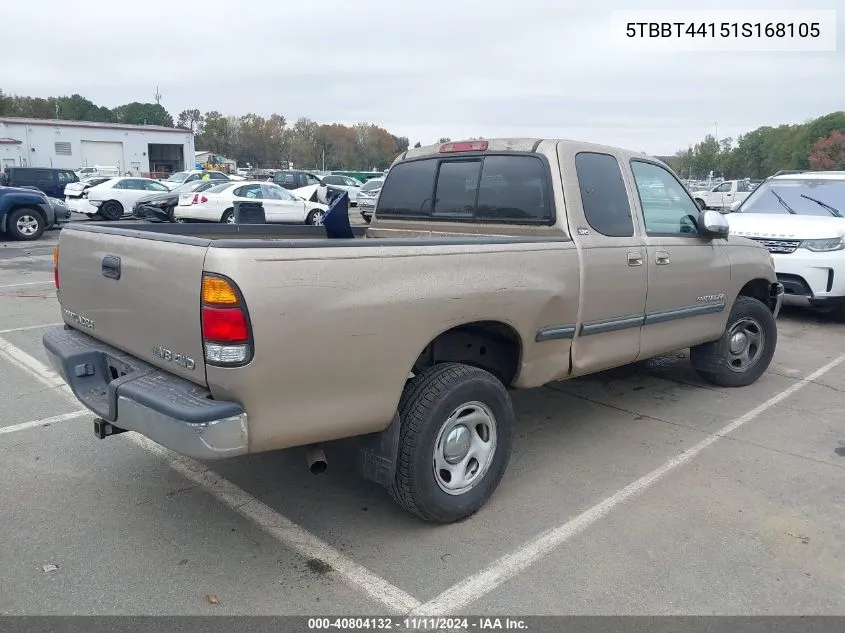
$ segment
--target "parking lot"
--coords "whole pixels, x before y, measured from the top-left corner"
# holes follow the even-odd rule
[[[779,319],[779,345],[769,371],[753,386],[731,390],[707,386],[689,366],[686,350],[594,376],[513,394],[519,425],[510,467],[492,501],[468,520],[449,526],[426,525],[401,511],[381,488],[358,477],[343,443],[328,445],[329,471],[317,477],[309,473],[299,449],[205,464],[182,458],[129,433],[100,441],[93,436],[91,418],[46,365],[40,336],[60,319],[52,278],[52,251],[59,234],[54,230],[33,244],[0,240],[0,397],[0,534],[0,614],[496,614],[845,614],[845,335],[845,326],[820,315],[785,309]]]

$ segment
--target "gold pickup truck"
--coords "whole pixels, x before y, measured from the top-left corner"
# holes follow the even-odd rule
[[[188,457],[214,459],[299,446],[308,447],[314,471],[326,466],[319,443],[356,436],[363,476],[384,485],[403,508],[425,520],[444,523],[465,518],[483,505],[497,487],[508,464],[515,424],[509,391],[585,375],[682,348],[691,348],[691,362],[705,380],[727,388],[748,385],[763,375],[775,351],[782,292],[768,251],[752,240],[731,236],[721,213],[699,209],[674,173],[654,157],[605,146],[560,140],[502,139],[448,143],[409,150],[394,161],[381,191],[372,223],[351,238],[328,239],[322,227],[233,224],[82,224],[65,227],[57,248],[55,277],[65,326],[48,331],[42,340],[52,364],[95,417],[95,433],[101,438],[131,429]]]

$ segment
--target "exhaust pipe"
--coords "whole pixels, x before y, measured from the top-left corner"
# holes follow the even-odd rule
[[[324,473],[327,469],[327,460],[321,445],[310,445],[306,447],[306,459],[310,472],[315,475]]]

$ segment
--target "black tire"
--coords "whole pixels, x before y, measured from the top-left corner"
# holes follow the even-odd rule
[[[175,224],[177,220],[175,216],[175,209],[176,205],[173,205],[168,208],[167,212],[167,216],[170,222]]]
[[[234,223],[234,209],[227,209],[223,214],[221,218],[221,223]]]
[[[695,198],[695,202],[699,209],[701,210],[705,210],[706,208],[706,204],[703,200],[699,198]]]
[[[506,388],[495,376],[482,369],[458,363],[442,363],[427,369],[408,381],[399,404],[399,413],[401,424],[398,456],[394,484],[388,488],[393,499],[405,510],[423,520],[443,524],[458,521],[475,513],[491,496],[498,486],[506,469],[511,453],[514,422],[514,416],[510,397]],[[452,413],[472,403],[482,403],[493,415],[495,431],[495,447],[486,468],[464,493],[450,494],[442,489],[435,474],[434,453],[438,436]]]
[[[326,213],[322,210],[318,209],[314,209],[307,215],[305,223],[308,225],[322,225]]]
[[[7,222],[7,230],[12,237],[16,240],[23,241],[33,241],[39,239],[43,234],[46,227],[46,221],[41,212],[33,208],[20,208],[13,211],[8,215]]]
[[[716,341],[696,346],[690,349],[690,359],[693,366],[704,379],[713,384],[724,387],[737,387],[746,386],[756,381],[767,369],[773,357],[777,343],[777,326],[776,321],[769,307],[757,299],[746,296],[738,296],[731,310],[724,334]],[[755,329],[760,334],[760,342],[750,363],[743,367],[737,362],[738,357],[731,353],[731,338],[734,331],[746,325],[750,326],[751,335]]]
[[[112,200],[102,204],[99,211],[100,216],[109,221],[115,221],[121,219],[124,213],[122,203]]]

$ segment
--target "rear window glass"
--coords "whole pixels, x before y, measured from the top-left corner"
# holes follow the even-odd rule
[[[599,153],[583,152],[576,155],[575,162],[583,209],[587,221],[594,230],[606,236],[615,237],[633,237],[634,229],[629,198],[619,164],[613,156]]]
[[[228,187],[234,186],[229,182],[225,182],[227,183],[219,184],[215,185],[206,190],[209,193],[219,193],[225,191]]]
[[[380,195],[377,213],[383,215],[416,217],[430,215],[432,208],[432,198],[434,190],[434,181],[438,160],[421,160],[402,163],[395,166],[386,180]]]
[[[553,217],[548,180],[543,162],[535,156],[491,155],[472,159],[435,158],[399,163],[391,169],[381,191],[376,215],[391,217],[424,218],[433,216],[438,220],[473,220],[501,222],[548,223]]]

